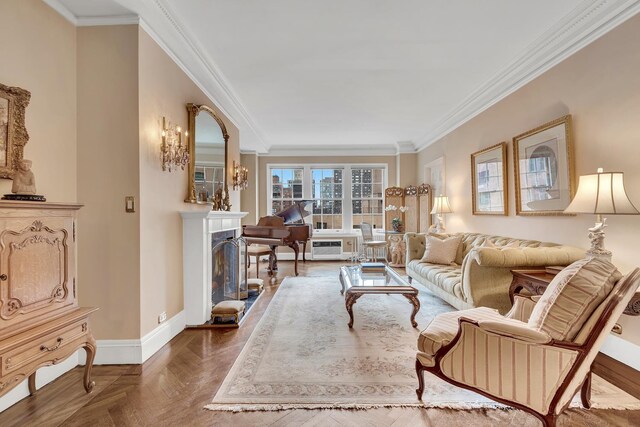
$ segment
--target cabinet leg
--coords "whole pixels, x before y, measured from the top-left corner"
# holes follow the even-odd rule
[[[28,386],[30,394],[32,397],[36,392],[37,391],[36,384],[36,372],[35,372],[31,374],[28,379]]]
[[[84,373],[83,384],[85,389],[87,393],[91,393],[95,385],[95,382],[91,380],[91,373],[96,351],[96,341],[90,336],[90,340],[85,343],[84,348],[86,352],[86,363]]]

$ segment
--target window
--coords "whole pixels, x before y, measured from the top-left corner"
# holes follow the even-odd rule
[[[384,168],[351,168],[351,191],[353,224],[353,228],[358,228],[363,221],[369,223],[375,228],[383,228],[384,178]]]
[[[303,182],[304,168],[274,168],[269,171],[271,171],[271,214],[276,213],[292,205],[294,201],[303,200]]]
[[[304,219],[317,230],[350,230],[360,227],[360,222],[367,222],[377,229],[383,229],[384,225],[383,209],[387,170],[385,165],[319,164],[298,165],[279,164],[267,166],[267,179],[269,183],[267,198],[268,213],[273,214],[290,206],[294,201],[305,200],[314,200],[312,214]]]
[[[343,200],[343,168],[337,168],[323,169],[317,168],[311,168],[312,182],[312,197],[314,200],[312,223],[315,229],[343,229],[343,212],[342,208]]]

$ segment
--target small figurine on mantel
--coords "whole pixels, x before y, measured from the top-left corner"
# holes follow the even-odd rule
[[[1,199],[6,200],[35,201],[46,201],[46,198],[42,195],[36,195],[35,177],[33,172],[31,171],[32,161],[24,159],[19,162],[18,169],[14,172],[13,177],[12,194],[5,194]]]

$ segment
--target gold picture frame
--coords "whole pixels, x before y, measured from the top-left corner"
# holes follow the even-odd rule
[[[6,86],[0,83],[0,178],[8,179],[12,179],[15,171],[23,158],[24,147],[28,141],[29,137],[25,124],[25,120],[26,108],[29,103],[31,95],[29,91],[16,87]]]
[[[472,210],[473,215],[495,215],[508,216],[508,205],[507,142],[502,142],[471,154]]]
[[[513,138],[516,214],[522,216],[545,215],[565,215],[564,210],[569,204],[575,193],[575,177],[572,132],[572,115],[566,115],[528,131]]]

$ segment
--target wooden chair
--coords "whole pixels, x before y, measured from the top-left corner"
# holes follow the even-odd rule
[[[260,257],[264,256],[268,256],[271,254],[271,250],[269,246],[255,244],[247,246],[248,259],[248,263],[247,268],[250,268],[251,264],[251,257],[255,257],[256,269],[256,278],[260,277],[259,276],[259,267]]]
[[[593,310],[572,341],[561,341],[553,339],[546,333],[527,326],[527,322],[539,297],[517,296],[512,310],[504,317],[490,309],[483,307],[440,315],[421,333],[416,361],[416,369],[419,385],[416,391],[420,401],[424,390],[423,372],[427,371],[452,384],[476,392],[501,403],[529,412],[541,420],[544,426],[555,426],[557,417],[567,408],[576,392],[580,389],[582,405],[590,409],[591,377],[591,366],[599,350],[640,283],[640,268],[636,270],[619,280],[603,302]],[[425,334],[431,327],[431,333],[444,335],[449,326],[453,326],[454,333],[441,341],[430,339],[431,347],[425,343]]]
[[[371,250],[372,254],[372,258],[374,262],[378,260],[377,259],[376,250],[380,248],[384,248],[385,257],[384,255],[385,262],[387,257],[387,242],[384,240],[374,240],[373,231],[371,224],[364,222],[360,224],[360,229],[362,236],[363,241],[362,245],[364,250],[364,255],[368,258],[368,250]]]

